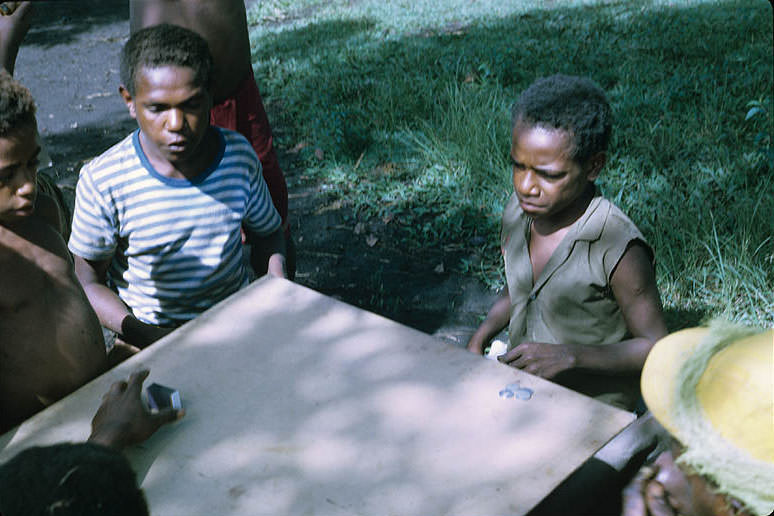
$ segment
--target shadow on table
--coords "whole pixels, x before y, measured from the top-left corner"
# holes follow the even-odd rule
[[[217,512],[226,505],[244,510],[259,502],[265,514],[346,513],[381,514],[387,509],[400,514],[469,514],[483,508],[509,506],[504,500],[530,499],[562,465],[546,461],[546,448],[520,448],[518,435],[535,437],[537,427],[556,454],[577,461],[569,439],[551,439],[551,425],[533,413],[539,405],[511,400],[505,413],[496,392],[507,381],[492,379],[517,373],[366,312],[339,308],[339,302],[306,293],[267,304],[257,321],[240,321],[239,312],[248,313],[249,298],[237,298],[222,315],[216,308],[178,331],[175,346],[152,346],[131,360],[151,366],[154,380],[179,388],[187,410],[186,417],[129,454],[155,512],[169,514]],[[556,427],[559,434],[593,435],[606,408],[590,401],[571,429]],[[496,404],[483,406],[468,394],[489,383]],[[195,490],[179,484],[201,480],[214,500],[198,499]],[[506,474],[516,466],[526,474],[518,483],[510,482]],[[294,320],[283,323],[283,304],[293,305]],[[262,289],[269,297],[286,292],[284,288]],[[536,380],[536,400],[542,395],[542,380]],[[520,515],[526,512],[514,505],[509,512]]]

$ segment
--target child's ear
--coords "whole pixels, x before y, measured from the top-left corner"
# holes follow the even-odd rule
[[[123,84],[119,86],[119,93],[123,99],[129,111],[130,116],[136,119],[136,112],[135,107],[134,100],[131,94]]]
[[[587,174],[587,179],[590,181],[595,181],[599,175],[599,174],[606,163],[606,152],[598,152],[590,157],[586,162]]]

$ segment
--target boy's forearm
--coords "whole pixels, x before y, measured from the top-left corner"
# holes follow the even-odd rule
[[[489,332],[489,339],[504,329],[510,321],[511,307],[510,297],[507,290],[496,300],[496,301],[488,313],[486,320],[480,325]]]
[[[121,333],[121,324],[126,316],[130,314],[129,310],[119,296],[104,284],[99,281],[99,276],[89,264],[82,258],[75,256],[75,273],[92,307],[96,313],[101,325],[117,333]]]
[[[126,306],[117,294],[104,285],[94,284],[84,289],[103,327],[107,328],[121,336],[126,343],[139,348],[144,348],[171,332],[174,328],[164,328],[143,322],[136,318]]]
[[[122,332],[121,327],[125,318],[131,314],[129,310],[117,294],[105,285],[97,283],[82,284],[82,285],[91,305],[96,313],[102,326],[118,333]]]
[[[122,336],[127,343],[139,347],[144,347],[156,340],[162,334],[157,334],[157,328],[142,322],[137,319],[116,293],[105,284],[105,272],[109,261],[90,261],[76,255],[74,258],[76,275],[83,288],[86,295],[102,326]]]
[[[614,374],[636,373],[640,371],[650,350],[655,343],[646,338],[639,337],[604,346],[576,346],[575,368],[590,371]]]
[[[490,340],[507,326],[510,320],[510,298],[506,290],[495,302],[487,314],[486,318],[479,327],[471,338],[468,345],[468,349],[478,353],[482,353],[485,346]]]

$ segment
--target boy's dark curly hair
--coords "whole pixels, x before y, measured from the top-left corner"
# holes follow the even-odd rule
[[[568,131],[573,140],[573,147],[571,158],[582,163],[598,152],[606,150],[610,138],[612,126],[612,112],[604,91],[593,81],[584,77],[570,76],[559,74],[538,79],[521,94],[512,109],[512,129],[519,123],[523,123]]]
[[[36,108],[32,95],[29,90],[17,81],[13,79],[11,75],[4,70],[0,70],[0,137],[6,135],[21,125],[29,123],[35,123],[35,114]]]
[[[145,516],[149,514],[145,498],[137,483],[135,474],[125,457],[118,451],[91,443],[64,443],[56,445],[28,448],[0,467],[0,512],[5,516],[71,516],[103,514],[117,516]]]
[[[123,85],[133,97],[136,90],[136,72],[141,66],[150,68],[168,66],[188,67],[194,71],[196,84],[209,88],[211,84],[213,63],[207,42],[197,33],[179,26],[168,24],[160,24],[142,29],[134,33],[123,47],[121,58],[120,74]]]

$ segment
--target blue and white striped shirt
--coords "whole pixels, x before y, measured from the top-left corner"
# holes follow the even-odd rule
[[[83,167],[78,182],[69,248],[76,255],[88,260],[111,260],[108,270],[109,282],[138,319],[151,324],[176,325],[191,319],[247,284],[248,274],[242,252],[240,227],[243,222],[247,229],[258,235],[268,235],[280,227],[281,219],[274,207],[261,172],[261,165],[248,141],[238,133],[214,127],[218,134],[220,150],[212,166],[192,180],[167,178],[153,168],[141,148],[138,130]]]

